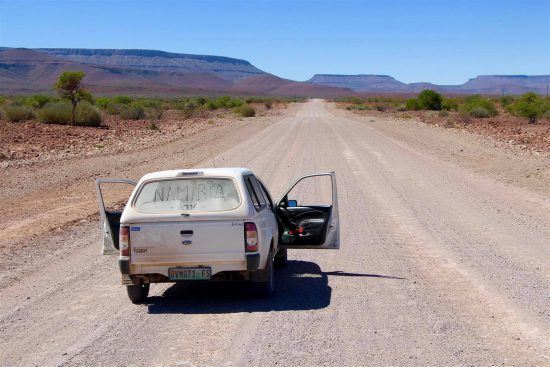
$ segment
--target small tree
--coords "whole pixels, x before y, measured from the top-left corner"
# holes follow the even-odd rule
[[[442,105],[443,99],[441,95],[435,91],[427,89],[422,91],[417,97],[418,103],[421,109],[428,110],[442,110]]]
[[[530,124],[535,124],[537,119],[543,114],[543,102],[541,98],[533,92],[530,92],[523,95],[510,107],[512,112],[517,115],[528,119]]]
[[[82,81],[85,76],[85,73],[81,71],[66,71],[60,75],[55,85],[57,91],[61,98],[69,100],[72,105],[72,110],[71,125],[74,125],[76,120],[76,108],[79,101],[91,99],[91,94],[82,86]]]

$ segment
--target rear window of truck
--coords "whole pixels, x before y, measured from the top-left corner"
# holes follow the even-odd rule
[[[230,210],[237,208],[240,204],[240,196],[233,180],[226,178],[177,178],[146,182],[140,190],[137,197],[134,201],[134,208],[138,211],[144,213],[189,212],[213,212]]]

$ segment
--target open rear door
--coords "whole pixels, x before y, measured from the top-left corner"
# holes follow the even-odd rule
[[[131,185],[132,190],[138,184],[134,181],[126,179],[96,179],[96,188],[99,207],[100,219],[100,224],[102,239],[102,255],[117,255],[119,252],[119,248],[118,244],[119,240],[119,231],[121,215],[129,196],[125,195],[124,191],[118,192],[115,191],[110,199],[114,201],[113,205],[107,204],[106,202],[105,193],[102,189],[102,185],[110,184],[123,185]]]
[[[336,180],[334,171],[324,173],[316,173],[302,176],[291,185],[276,205],[275,211],[279,224],[279,247],[295,249],[339,249],[339,219]]]

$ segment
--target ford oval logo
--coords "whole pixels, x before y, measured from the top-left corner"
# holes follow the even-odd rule
[[[191,245],[192,241],[190,240],[186,240],[182,242],[182,244],[187,246],[190,245]]]

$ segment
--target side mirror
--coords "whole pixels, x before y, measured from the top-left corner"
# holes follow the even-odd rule
[[[296,207],[298,206],[297,201],[298,200],[288,200],[287,203],[287,207]]]

